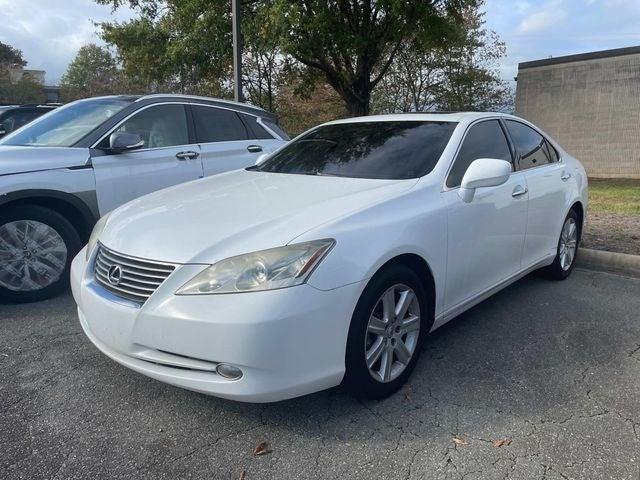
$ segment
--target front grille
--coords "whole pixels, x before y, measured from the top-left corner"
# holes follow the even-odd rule
[[[96,281],[108,291],[120,297],[139,303],[144,303],[174,270],[176,265],[126,256],[108,249],[99,244],[94,266]]]

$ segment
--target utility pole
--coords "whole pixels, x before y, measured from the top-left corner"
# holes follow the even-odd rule
[[[234,85],[234,97],[235,101],[242,102],[244,101],[242,89],[242,46],[241,23],[241,0],[232,0],[232,26],[233,48]]]

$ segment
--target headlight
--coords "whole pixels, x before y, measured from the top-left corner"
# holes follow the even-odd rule
[[[304,283],[313,270],[336,242],[331,239],[326,239],[296,244],[255,252],[225,259],[207,268],[181,287],[175,294],[182,295],[215,294],[270,290],[288,287]]]
[[[87,245],[86,256],[86,261],[88,261],[90,257],[92,252],[95,247],[99,237],[103,230],[108,220],[110,214],[106,214],[105,216],[101,217],[95,225],[91,234]]]

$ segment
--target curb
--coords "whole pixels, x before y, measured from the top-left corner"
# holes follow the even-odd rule
[[[608,272],[633,277],[640,278],[640,255],[635,255],[596,250],[581,248],[578,254],[576,267],[591,270]]]

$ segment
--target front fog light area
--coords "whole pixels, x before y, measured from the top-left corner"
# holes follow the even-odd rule
[[[238,368],[234,366],[227,364],[221,363],[216,366],[216,372],[221,376],[230,380],[236,380],[242,377],[242,371]]]

